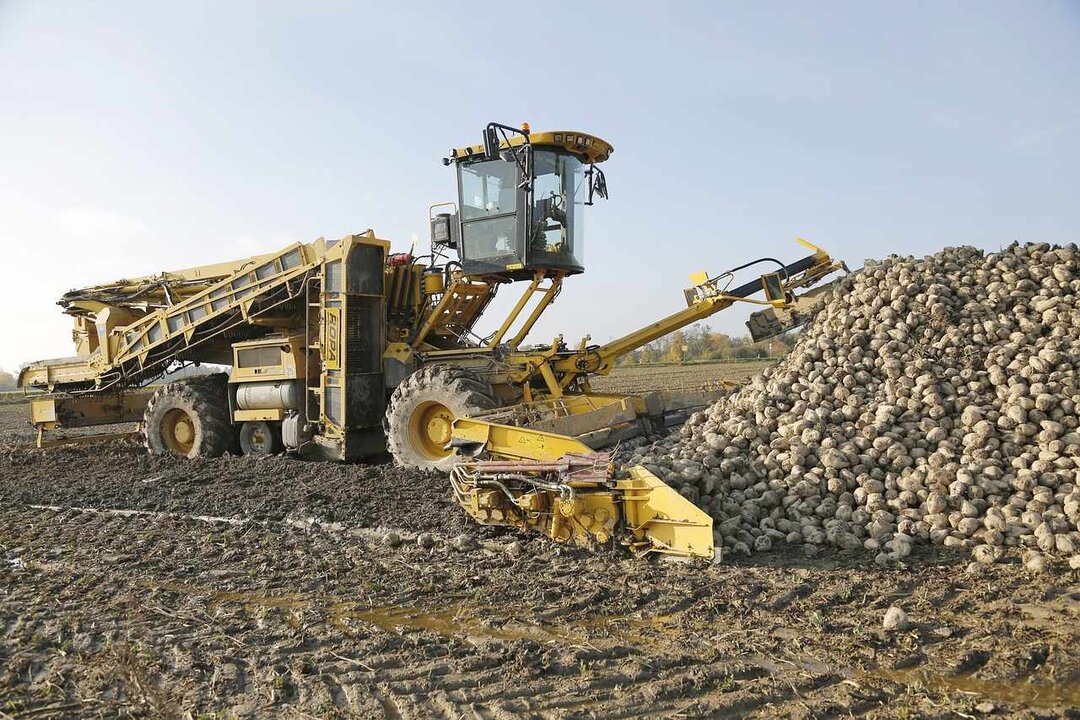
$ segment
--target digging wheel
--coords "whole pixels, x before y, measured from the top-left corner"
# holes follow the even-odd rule
[[[385,425],[388,449],[399,465],[448,471],[455,462],[455,452],[446,447],[450,440],[452,422],[458,417],[496,408],[499,404],[489,383],[476,374],[466,369],[445,365],[432,365],[420,369],[400,384],[394,392],[387,408]]]
[[[212,375],[185,379],[162,386],[152,395],[144,414],[146,444],[151,454],[169,454],[191,458],[220,456],[231,449],[235,434],[229,420],[228,405],[227,374],[219,373]]]

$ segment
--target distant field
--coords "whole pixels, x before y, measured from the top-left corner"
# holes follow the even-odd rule
[[[597,392],[636,393],[654,390],[683,390],[712,389],[720,386],[724,381],[741,384],[761,372],[775,361],[770,359],[742,362],[726,362],[683,364],[630,365],[616,367],[607,377],[598,377],[591,380],[591,387]]]
[[[742,384],[772,364],[775,360],[754,360],[739,362],[714,362],[683,364],[628,365],[615,368],[608,376],[595,378],[592,382],[593,390],[600,392],[619,392],[630,393],[661,389],[678,390],[712,389],[717,387],[724,381]],[[20,390],[0,392],[0,405],[28,403],[29,398]]]

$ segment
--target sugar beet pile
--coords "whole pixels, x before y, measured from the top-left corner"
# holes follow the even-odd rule
[[[734,552],[765,551],[780,543],[799,546],[810,556],[827,547],[874,552],[879,563],[902,559],[920,542],[970,549],[976,562],[993,563],[1016,551],[1030,570],[1038,573],[1057,560],[1080,568],[1080,437],[1077,414],[1080,398],[1080,255],[1074,246],[1016,245],[993,255],[968,247],[950,248],[927,258],[890,257],[844,279],[787,357],[744,388],[691,417],[680,433],[636,452],[633,462],[639,461],[713,516],[717,543]]]

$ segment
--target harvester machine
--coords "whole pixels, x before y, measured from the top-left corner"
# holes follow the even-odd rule
[[[492,123],[485,130],[482,144],[452,150],[443,162],[457,169],[457,200],[429,207],[430,254],[390,253],[390,244],[369,230],[334,241],[299,243],[262,255],[71,290],[58,302],[73,319],[76,356],[33,362],[20,370],[19,385],[44,391],[31,401],[31,418],[42,446],[53,429],[138,421],[149,451],[196,458],[234,452],[257,456],[283,451],[325,459],[358,460],[389,452],[400,465],[450,472],[457,501],[478,522],[537,530],[559,541],[585,544],[621,541],[636,551],[712,556],[711,518],[642,468],[617,469],[603,448],[654,429],[714,400],[715,393],[620,395],[591,392],[589,378],[608,373],[620,358],[650,342],[743,301],[765,307],[749,323],[756,336],[780,333],[808,317],[800,293],[843,266],[809,244],[811,255],[788,265],[766,258],[714,276],[699,273],[684,294],[687,307],[609,343],[568,345],[560,335],[547,344],[525,346],[525,340],[545,310],[554,303],[566,278],[583,273],[584,209],[608,194],[602,164],[613,148],[599,137],[575,131],[536,132]],[[514,284],[525,288],[499,327],[481,337],[476,327],[499,289]],[[178,368],[203,364],[226,366],[229,372],[170,380]],[[776,266],[733,288],[736,273],[760,262]]]

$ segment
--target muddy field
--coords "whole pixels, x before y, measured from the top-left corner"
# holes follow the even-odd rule
[[[991,566],[968,574],[968,556],[926,551],[897,566],[879,567],[863,554],[813,558],[771,552],[713,565],[634,561],[616,551],[595,555],[468,524],[450,501],[445,480],[380,464],[345,466],[276,458],[185,461],[147,457],[136,445],[120,444],[38,451],[24,422],[25,405],[0,410],[0,719],[68,717],[497,718],[760,717],[1080,717],[1080,577],[1058,571],[1032,578],[1018,565]],[[895,604],[911,616],[908,630],[886,632],[881,618]]]
[[[768,366],[769,361],[751,361],[747,362],[730,362],[677,365],[617,366],[607,377],[598,377],[591,380],[592,388],[598,392],[627,393],[638,393],[661,389],[668,390],[683,390],[716,389],[723,386],[724,382],[741,384]]]

